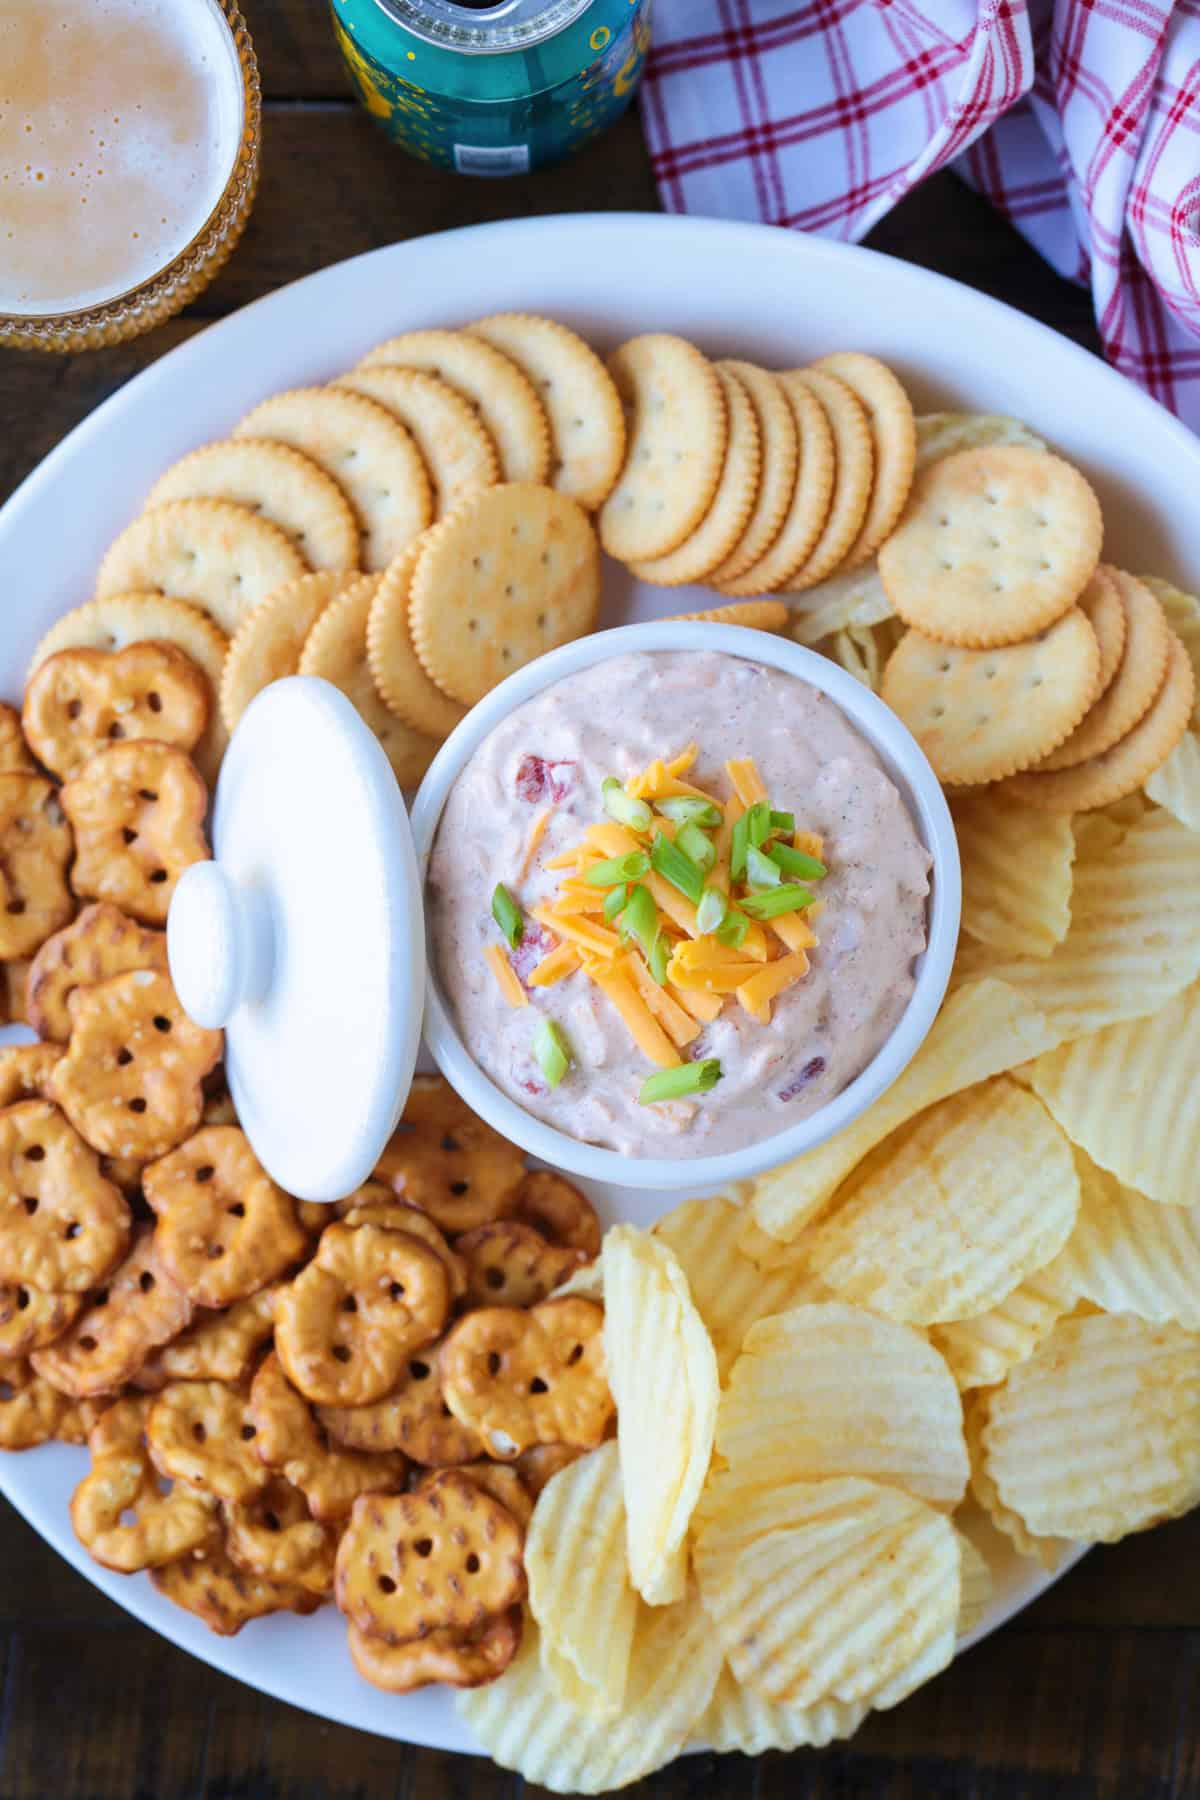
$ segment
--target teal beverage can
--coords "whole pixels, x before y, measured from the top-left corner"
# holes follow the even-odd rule
[[[520,174],[558,160],[602,134],[628,105],[638,83],[649,43],[651,0],[377,0],[331,0],[334,28],[350,77],[365,108],[397,144],[425,161],[466,174],[492,176]]]

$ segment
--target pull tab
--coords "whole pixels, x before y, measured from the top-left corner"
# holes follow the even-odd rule
[[[190,866],[179,879],[170,907],[167,926],[167,947],[171,977],[183,1009],[196,1024],[209,1029],[223,1029],[241,1006],[262,999],[271,979],[274,956],[270,913],[265,894],[259,889],[234,883],[217,862],[205,861]]]

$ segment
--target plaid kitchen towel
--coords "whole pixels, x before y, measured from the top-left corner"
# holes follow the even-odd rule
[[[645,79],[643,118],[661,197],[668,210],[752,219],[856,241],[923,176],[949,163],[999,207],[1060,273],[1091,286],[1100,335],[1113,364],[1200,430],[1200,0],[921,0],[654,0],[655,37]]]

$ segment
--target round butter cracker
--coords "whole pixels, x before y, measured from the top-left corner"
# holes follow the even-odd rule
[[[441,518],[468,494],[499,480],[499,465],[494,445],[475,408],[457,391],[435,376],[417,369],[381,364],[355,369],[329,385],[374,399],[394,415],[411,434],[425,463],[432,484],[434,521]]]
[[[732,579],[721,577],[719,570],[712,580],[721,592],[731,596],[754,595],[784,587],[806,561],[823,532],[830,515],[836,475],[835,439],[830,418],[811,386],[791,371],[773,377],[791,412],[797,450],[795,478],[781,526],[761,556]]]
[[[1099,756],[1125,737],[1150,708],[1166,677],[1170,634],[1162,606],[1142,583],[1121,571],[1108,568],[1107,573],[1119,597],[1126,626],[1125,641],[1118,668],[1107,689],[1101,692],[1073,735],[1041,762],[1041,768],[1048,772],[1071,767]]]
[[[942,641],[977,648],[1011,644],[1033,636],[1067,612],[1085,588],[1098,564],[1103,525],[1097,498],[1081,473],[1061,458],[1023,446],[993,446],[957,452],[934,463],[916,481],[903,520],[878,553],[881,580],[899,615],[911,626]]]
[[[386,570],[371,604],[367,634],[368,661],[377,691],[387,706],[411,727],[442,741],[466,715],[466,709],[445,695],[432,681],[413,648],[409,619],[412,578],[424,541],[419,540]]]
[[[1029,766],[1064,739],[1082,718],[1095,692],[1100,662],[1097,640],[1081,610],[1075,608],[1036,638],[1017,645],[980,651],[947,645],[913,630],[906,633],[884,668],[880,693],[916,738],[940,780],[956,786],[995,781]]]
[[[206,613],[191,605],[156,593],[136,591],[92,600],[63,615],[39,643],[30,662],[31,674],[49,656],[63,650],[77,648],[116,652],[137,642],[162,642],[182,650],[208,679],[213,700],[208,725],[191,758],[210,787],[214,784],[229,739],[217,704],[229,640]]]
[[[103,599],[126,593],[151,591],[189,603],[208,613],[223,632],[231,634],[248,611],[275,588],[307,571],[307,564],[284,531],[249,509],[227,501],[197,499],[168,502],[144,513],[122,532],[104,556],[97,579],[97,597]]]
[[[263,438],[281,442],[307,455],[339,484],[354,509],[362,536],[360,560],[365,570],[381,570],[432,520],[432,492],[425,462],[406,428],[386,409],[367,397],[326,386],[287,390],[263,401],[234,427],[234,438]]]
[[[303,645],[325,606],[358,579],[353,573],[325,571],[304,575],[278,589],[244,618],[229,646],[220,684],[219,703],[226,728],[231,734],[251,700],[270,683],[297,673]]]
[[[1120,590],[1114,577],[1115,572],[1100,564],[1077,602],[1095,632],[1100,652],[1099,697],[1109,688],[1119,668],[1126,643],[1127,621]]]
[[[310,458],[284,444],[268,440],[232,439],[207,444],[183,457],[160,478],[147,497],[146,508],[181,499],[224,499],[246,507],[283,529],[312,570],[356,570],[359,563],[359,532],[354,512],[337,482]]]
[[[659,558],[629,564],[632,573],[640,579],[658,585],[675,586],[701,581],[714,569],[740,539],[757,490],[761,455],[757,417],[747,391],[736,374],[717,365],[716,373],[723,389],[727,406],[728,432],[724,462],[715,495],[702,521],[678,547]]]
[[[531,382],[510,358],[478,337],[444,328],[412,331],[387,340],[363,358],[360,367],[389,364],[425,371],[445,381],[472,405],[497,449],[502,482],[544,482],[550,466],[550,431],[546,413]]]
[[[1030,770],[1005,783],[1002,791],[1036,810],[1054,813],[1077,813],[1107,806],[1140,790],[1146,780],[1166,761],[1185,734],[1195,698],[1196,683],[1190,659],[1179,638],[1170,633],[1166,677],[1151,707],[1123,739],[1090,760],[1059,771]]]
[[[374,573],[360,578],[325,607],[309,634],[301,653],[298,673],[327,679],[349,698],[380,743],[402,787],[412,788],[421,781],[438,747],[435,740],[411,729],[386,707],[377,692],[367,663],[366,640],[370,607],[383,577]]]
[[[627,445],[623,469],[599,516],[600,538],[608,554],[626,563],[664,556],[683,542],[705,517],[723,469],[728,426],[724,392],[715,371],[700,351],[681,337],[651,332],[626,341],[609,359],[609,368],[627,415]]]
[[[841,352],[824,357],[812,366],[816,371],[837,377],[851,389],[867,413],[874,454],[874,475],[867,510],[858,535],[843,560],[851,568],[870,558],[891,532],[903,509],[912,483],[916,457],[916,430],[913,409],[905,389],[891,370],[877,358],[860,352]]]
[[[670,615],[671,619],[685,621],[703,621],[771,631],[782,630],[788,619],[789,609],[783,601],[770,599],[752,599],[741,602],[677,615]]]
[[[817,585],[844,563],[856,547],[866,519],[874,480],[875,456],[867,413],[854,391],[839,376],[814,368],[791,372],[786,378],[807,388],[819,402],[831,425],[834,449],[834,479],[828,514],[821,532],[803,564],[788,575],[787,584],[793,592]]]
[[[582,338],[556,321],[521,312],[492,315],[466,328],[469,334],[483,339],[512,360],[534,384],[550,424],[551,464],[547,478],[550,484],[593,512],[603,504],[619,475],[625,452],[625,424],[619,394],[602,361]]]
[[[409,619],[415,653],[437,687],[464,706],[473,705],[509,674],[545,652],[592,630],[600,602],[600,550],[589,517],[575,501],[546,487],[513,482],[478,492],[426,536],[412,579]]]
[[[782,386],[772,373],[748,362],[731,360],[715,365],[737,377],[749,395],[757,417],[760,440],[760,465],[758,489],[741,537],[728,556],[708,577],[716,587],[734,580],[763,556],[779,533],[793,500],[799,456],[799,440],[795,413]]]

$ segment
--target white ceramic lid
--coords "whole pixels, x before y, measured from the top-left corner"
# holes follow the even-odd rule
[[[213,861],[194,865],[179,879],[166,927],[171,975],[184,1010],[200,1025],[226,1031],[225,1069],[238,1117],[261,1163],[280,1186],[300,1199],[328,1202],[343,1197],[368,1178],[396,1124],[411,1083],[419,1043],[425,976],[425,950],[419,874],[403,798],[386,756],[345,695],[319,678],[291,677],[272,684],[251,703],[235,731],[218,780],[212,825]]]

